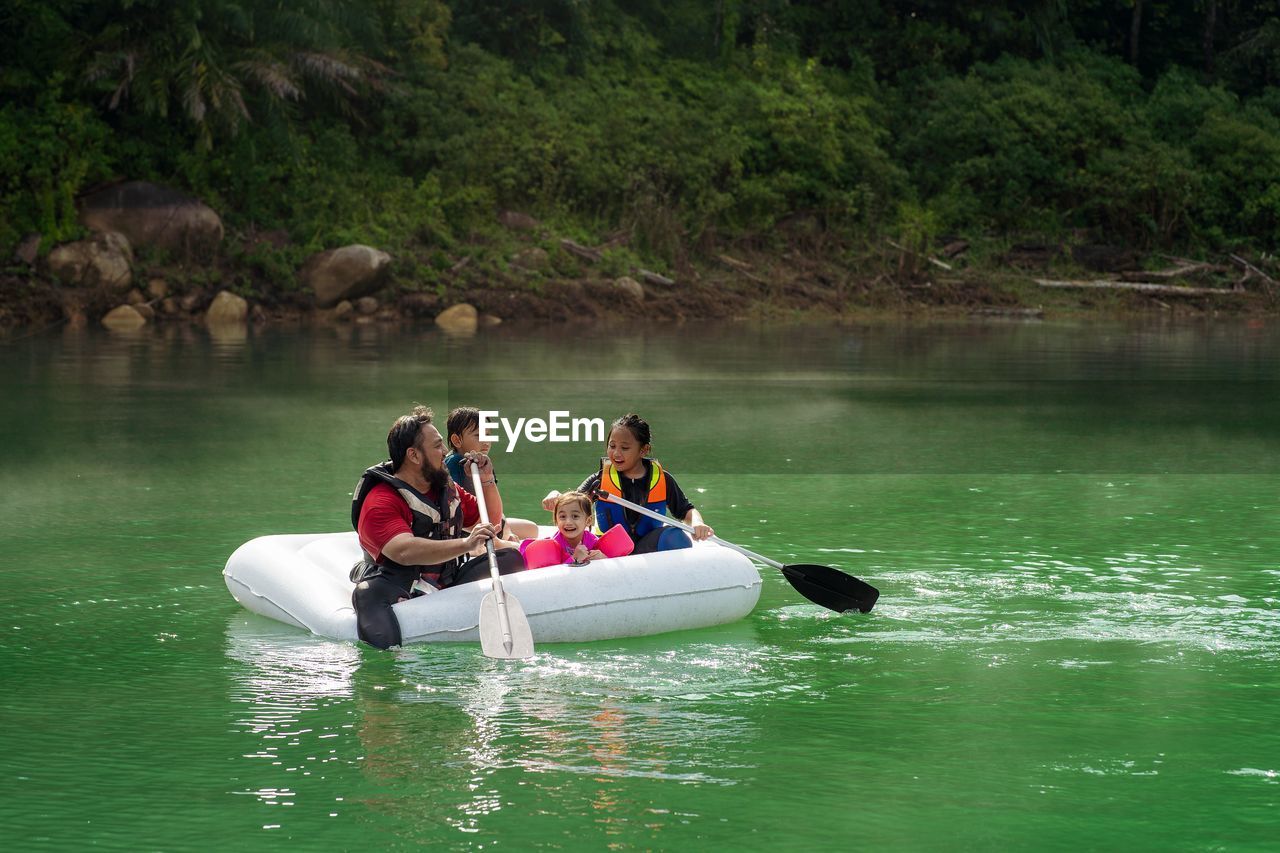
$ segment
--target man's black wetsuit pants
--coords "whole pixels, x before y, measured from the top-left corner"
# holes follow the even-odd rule
[[[352,595],[352,603],[357,615],[358,637],[381,650],[401,644],[402,638],[399,624],[391,607],[399,601],[409,598],[413,580],[411,575],[400,576],[379,573],[358,582]],[[454,572],[446,572],[441,579],[445,588],[489,578],[490,574],[487,555],[481,555],[460,564]],[[516,549],[503,549],[496,552],[500,575],[524,570],[523,559]]]

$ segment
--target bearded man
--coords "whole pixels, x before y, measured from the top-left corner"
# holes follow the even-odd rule
[[[504,574],[524,568],[515,544],[497,538],[494,531],[501,528],[503,510],[489,458],[482,453],[471,456],[480,469],[484,497],[494,523],[481,523],[477,499],[453,483],[445,466],[446,445],[432,421],[432,409],[417,405],[409,414],[396,419],[387,436],[390,460],[365,470],[353,495],[352,518],[365,558],[351,570],[356,586],[352,596],[360,639],[382,650],[402,643],[400,627],[392,606],[411,597],[414,583],[418,578],[437,590],[489,577],[487,553],[471,556],[491,539],[497,551],[500,572]]]

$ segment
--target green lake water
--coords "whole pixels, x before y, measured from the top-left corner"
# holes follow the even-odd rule
[[[366,327],[261,331],[213,338],[202,329],[159,328],[134,337],[57,331],[0,342],[0,566],[0,841],[6,849],[405,849],[423,845],[482,849],[1274,849],[1280,841],[1280,328],[1270,322],[1235,320],[1191,325],[924,324],[863,327],[674,326],[642,334],[504,326],[473,339]],[[344,530],[358,472],[384,457],[386,428],[416,400],[438,411],[469,402],[526,418],[557,410],[607,419],[634,408],[653,423],[655,451],[722,537],[784,561],[832,564],[881,588],[874,612],[839,616],[806,602],[771,568],[754,613],[730,625],[636,639],[539,647],[531,661],[490,661],[473,645],[414,646],[388,652],[317,638],[244,612],[228,594],[219,572],[238,544],[266,533]],[[493,452],[509,514],[538,519],[544,491],[576,485],[597,463],[596,443],[522,444]]]

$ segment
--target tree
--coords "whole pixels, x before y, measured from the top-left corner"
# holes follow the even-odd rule
[[[1218,4],[1216,0],[1205,0],[1205,19],[1202,34],[1203,60],[1204,73],[1206,80],[1211,79],[1214,73],[1215,60],[1214,41],[1217,18]]]
[[[101,90],[110,111],[130,105],[151,116],[181,115],[191,124],[201,147],[209,149],[218,133],[233,133],[257,111],[280,111],[311,96],[329,99],[347,112],[357,96],[381,87],[389,70],[367,53],[380,43],[374,19],[361,4],[343,0],[295,0],[287,4],[256,0],[118,0],[93,11],[102,23],[84,46],[84,79]]]
[[[1132,0],[1132,10],[1130,28],[1129,51],[1129,61],[1133,66],[1138,67],[1140,53],[1140,42],[1143,5],[1143,0]]]

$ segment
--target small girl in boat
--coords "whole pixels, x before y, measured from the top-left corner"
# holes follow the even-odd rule
[[[633,413],[619,418],[611,425],[601,469],[586,479],[576,490],[589,495],[604,491],[664,515],[668,514],[694,528],[693,538],[702,541],[714,535],[713,529],[705,524],[699,512],[687,498],[673,477],[655,460],[648,458],[651,447],[651,430],[646,421]],[[595,507],[596,529],[605,534],[616,527],[624,527],[635,544],[634,553],[638,554],[692,547],[688,534],[613,503],[597,501]],[[543,500],[543,507],[551,510],[561,493],[553,490]]]
[[[526,567],[530,569],[569,563],[584,563],[598,559],[624,556],[632,551],[632,543],[623,528],[618,527],[599,537],[590,530],[592,515],[592,501],[585,493],[574,491],[559,495],[554,502],[553,511],[557,532],[547,539],[527,539],[521,543],[520,550],[525,559]]]

